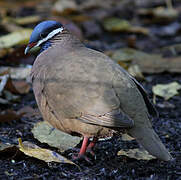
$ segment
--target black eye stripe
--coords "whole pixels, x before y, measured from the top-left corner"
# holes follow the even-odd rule
[[[44,38],[50,33],[40,33],[40,38]]]
[[[44,38],[50,33],[54,30],[60,28],[58,25],[57,26],[51,27],[45,30],[44,32],[40,33],[40,39]]]

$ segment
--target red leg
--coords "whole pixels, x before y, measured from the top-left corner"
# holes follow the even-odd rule
[[[96,143],[98,139],[97,137],[93,137],[93,139],[89,144],[87,148],[87,152],[90,152],[94,157],[95,155],[96,154],[92,151],[94,150],[92,150]]]
[[[83,142],[80,150],[79,155],[80,156],[84,155],[87,149],[88,142],[89,138],[85,136],[84,137]]]
[[[73,156],[74,161],[75,160],[84,159],[91,164],[92,164],[90,161],[85,155],[87,148],[89,138],[85,136],[84,137],[83,142],[80,150],[78,156]]]

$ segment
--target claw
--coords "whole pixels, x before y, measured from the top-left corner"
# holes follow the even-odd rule
[[[87,148],[86,152],[90,153],[92,156],[95,156],[95,154],[93,150],[91,149],[93,148]]]
[[[94,147],[98,139],[95,137],[93,139],[89,144],[87,148],[87,151],[85,152],[89,152],[92,156],[95,156],[95,154],[93,150]]]
[[[73,155],[72,159],[74,160],[72,161],[82,160],[82,159],[89,163],[89,164],[93,165],[93,164],[87,156],[78,154],[79,155]]]

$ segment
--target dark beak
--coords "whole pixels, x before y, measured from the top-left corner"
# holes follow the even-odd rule
[[[33,43],[29,43],[26,48],[24,52],[25,56],[30,50],[31,49],[38,43],[35,42],[31,42]]]
[[[31,49],[29,45],[28,45],[25,50],[24,52],[25,56],[29,51]]]

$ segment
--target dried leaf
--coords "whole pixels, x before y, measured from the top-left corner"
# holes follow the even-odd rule
[[[149,31],[148,29],[141,27],[136,26],[132,26],[128,21],[122,19],[116,18],[107,18],[103,21],[103,25],[105,29],[106,30],[112,32],[124,32],[139,33],[146,35],[148,35]]]
[[[1,98],[0,99],[0,104],[9,104],[10,102],[8,100]]]
[[[155,96],[156,95],[162,97],[166,100],[167,100],[174,96],[178,94],[178,90],[180,90],[181,89],[181,85],[180,84],[176,82],[171,82],[173,83],[165,84],[158,84],[152,87],[152,90]]]
[[[6,109],[8,110],[1,111],[0,114],[0,120],[1,124],[3,122],[11,122],[11,121],[20,119],[23,115],[23,113],[19,113],[14,111],[10,109]]]
[[[76,23],[80,23],[91,20],[92,19],[88,16],[84,15],[80,14],[82,15],[74,15],[69,17],[70,19]]]
[[[117,154],[118,156],[123,155],[128,156],[126,157],[133,158],[139,160],[150,160],[155,159],[155,157],[149,154],[146,150],[140,149],[131,149],[127,151],[120,150]]]
[[[41,116],[40,112],[38,108],[34,109],[30,106],[25,106],[19,110],[18,113],[23,114],[24,117],[33,118],[31,117],[36,117],[36,119],[39,119]]]
[[[154,17],[164,19],[162,18],[166,19],[173,20],[177,18],[179,14],[177,10],[172,8],[156,7],[158,8],[153,9],[152,14],[153,12]]]
[[[1,66],[0,69],[0,74],[4,72],[9,73],[11,78],[14,79],[20,80],[23,79],[27,79],[30,75],[32,66],[30,65],[25,66],[27,67],[13,67]]]
[[[122,134],[121,137],[122,140],[125,141],[131,141],[135,139],[127,134]]]
[[[119,32],[120,31],[127,31],[131,26],[131,24],[127,21],[122,19],[116,18],[107,18],[109,19],[105,19],[103,23],[104,27],[107,31]]]
[[[32,132],[35,138],[39,140],[40,142],[49,144],[51,146],[56,147],[60,149],[60,151],[64,151],[73,147],[74,147],[80,142],[81,138],[74,136],[72,136],[68,134],[54,128],[49,124],[47,122],[43,121],[36,124],[32,130]]]
[[[144,77],[139,66],[137,65],[131,65],[128,69],[128,71],[132,76],[137,78],[138,79],[142,79],[143,81]]]
[[[20,100],[20,96],[12,94],[12,93],[6,90],[4,90],[3,95],[4,96],[6,100],[13,102],[18,102]]]
[[[15,22],[17,24],[21,25],[25,25],[39,22],[40,20],[41,22],[41,17],[37,15],[34,15],[30,16],[22,17],[16,18],[18,17],[14,18],[11,18],[11,21]]]
[[[55,152],[47,149],[41,148],[36,145],[29,142],[24,142],[23,144],[21,138],[17,139],[19,140],[19,150],[23,152],[25,154],[31,157],[32,157],[42,160],[46,162],[52,162],[67,163],[72,164],[77,166],[76,164],[66,158]]]
[[[119,49],[115,50],[108,54],[111,58],[119,64],[123,62],[128,64],[128,66],[129,66],[137,64],[139,67],[142,73],[153,73],[170,72],[177,72],[177,73],[181,72],[181,64],[180,57],[164,58],[159,54],[150,54],[140,51],[130,48],[121,48],[123,49]]]
[[[174,20],[178,17],[179,13],[176,9],[171,8],[159,7],[155,7],[157,8],[147,9],[139,9],[138,12],[140,15],[144,15],[145,17],[145,15],[152,16],[152,18],[149,18],[149,21],[153,22],[151,23],[158,22],[162,23],[165,22],[169,22]]]
[[[1,95],[8,81],[9,77],[9,76],[7,73],[6,75],[0,76],[0,95]]]
[[[3,18],[1,23],[4,29],[6,29],[6,31],[11,32],[19,31],[23,30],[23,27],[19,26],[12,21],[12,19],[17,19],[15,18],[14,18],[10,19],[12,18],[6,17]]]
[[[23,80],[17,80],[19,81],[15,80],[9,79],[6,85],[6,88],[4,88],[11,92],[17,94],[27,94],[29,91],[31,86],[25,81]]]
[[[24,29],[14,32],[10,33],[7,35],[1,36],[0,39],[0,49],[3,48],[9,48],[14,46],[17,45],[27,44],[29,40],[30,34],[31,36],[32,30],[30,29]]]
[[[7,54],[12,52],[12,48],[8,48],[10,49],[0,49],[0,58],[4,57],[6,54],[7,56]]]

